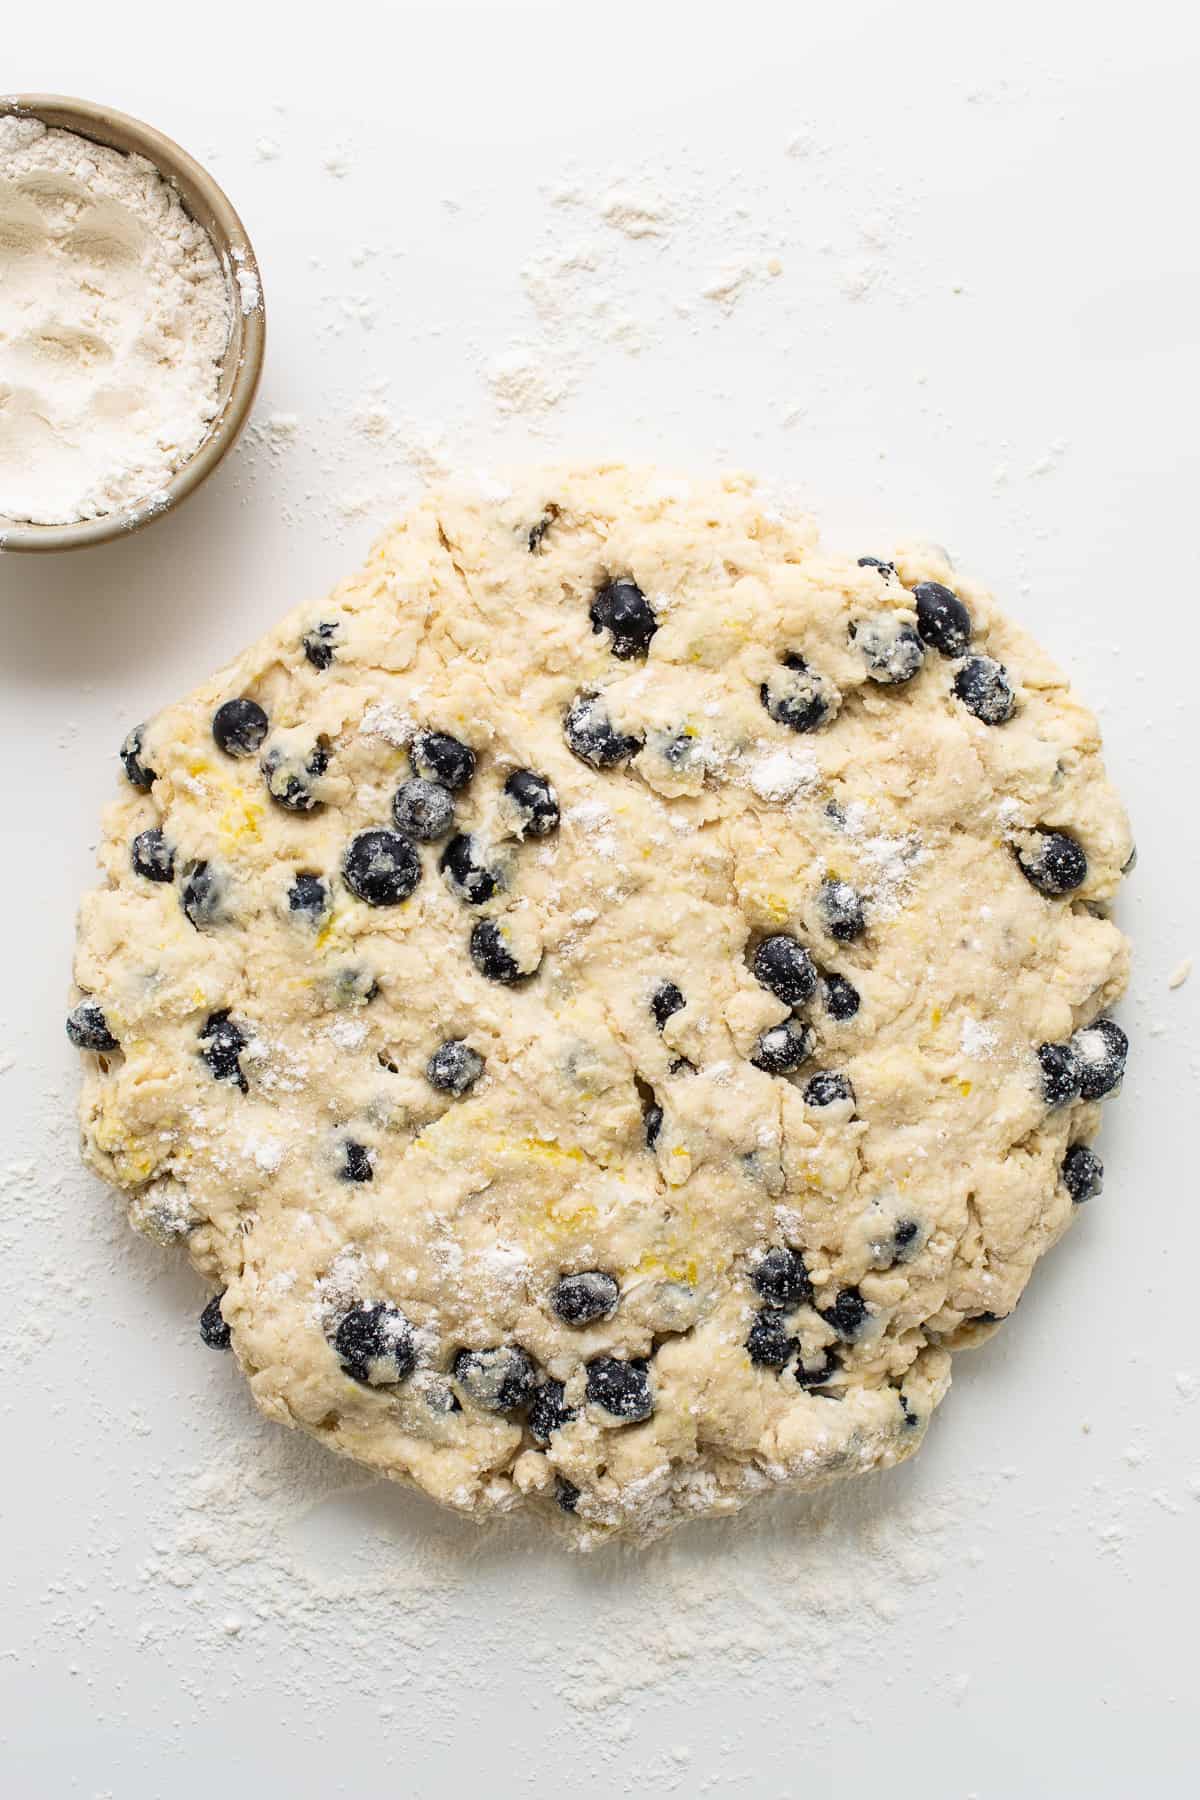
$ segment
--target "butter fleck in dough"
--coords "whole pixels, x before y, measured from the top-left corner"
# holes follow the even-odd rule
[[[524,471],[508,490],[438,489],[377,545],[364,569],[143,728],[136,766],[155,774],[148,792],[127,784],[104,818],[101,886],[82,902],[76,993],[100,1006],[119,1050],[86,1054],[81,1114],[86,1160],[128,1196],[132,1223],[160,1242],[179,1242],[219,1292],[234,1352],[263,1411],[473,1517],[535,1504],[579,1544],[658,1533],[690,1515],[729,1512],[775,1484],[809,1485],[897,1462],[914,1451],[949,1384],[951,1356],[1004,1320],[1074,1209],[1059,1173],[1067,1148],[1095,1136],[1097,1103],[1046,1107],[1037,1052],[1104,1014],[1126,986],[1127,945],[1107,911],[1132,852],[1126,816],[1103,772],[1097,724],[1044,653],[934,550],[901,547],[882,568],[823,553],[809,522],[779,515],[743,476],[692,484],[610,465]],[[417,843],[418,884],[397,904],[365,904],[341,873],[355,835],[393,826],[392,796],[413,777],[413,738],[433,730],[470,747],[476,768],[453,796],[454,824],[488,881],[446,879],[447,839]],[[957,660],[914,645],[914,586],[949,585],[971,613],[971,653],[1005,665],[1016,709],[999,725],[975,717],[954,690]],[[1068,895],[1043,895],[1021,871],[1014,850],[1038,830],[1069,833],[1086,855],[1086,879]],[[755,948],[774,933],[807,947],[819,979],[794,1012],[754,976]],[[256,701],[270,722],[260,754],[234,759],[213,742],[212,713],[233,696]],[[581,694],[634,752],[598,768],[568,747],[563,719]],[[588,616],[602,588],[633,582],[647,604],[622,646]],[[131,840],[154,826],[174,853],[174,879],[148,880],[131,866]],[[492,922],[520,979],[489,980],[469,951],[480,922]],[[536,832],[504,786],[518,768],[550,784]],[[558,1282],[586,1273],[569,1291],[579,1320],[554,1310]],[[858,1010],[829,1002],[833,975],[858,992]],[[762,1038],[800,1065],[771,1074]]]

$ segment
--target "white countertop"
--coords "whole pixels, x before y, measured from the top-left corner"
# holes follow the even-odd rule
[[[895,1795],[897,1800],[1182,1794],[1195,1777],[1195,1622],[1200,1524],[1200,1339],[1195,1292],[1198,975],[1171,992],[1169,973],[1200,945],[1196,668],[1198,242],[1192,220],[1200,40],[1194,18],[1160,0],[1129,12],[1038,4],[657,5],[208,6],[182,17],[135,0],[105,9],[64,1],[4,21],[5,82],[109,101],[173,134],[224,183],[259,250],[268,310],[268,362],[252,437],[186,508],[127,543],[69,558],[0,557],[0,755],[5,803],[0,891],[0,1355],[5,1476],[0,1494],[0,1787],[23,1800],[452,1795]],[[75,1059],[62,1030],[73,921],[123,732],[353,566],[425,469],[572,454],[752,468],[805,497],[831,543],[863,554],[912,533],[943,541],[1064,664],[1099,715],[1142,852],[1118,915],[1135,940],[1131,1072],[1104,1125],[1105,1191],[1037,1273],[1016,1319],[957,1371],[921,1456],[901,1470],[730,1526],[694,1526],[652,1553],[569,1561],[522,1529],[486,1537],[257,1419],[232,1365],[199,1343],[200,1281],[127,1231],[111,1194],[75,1166]]]

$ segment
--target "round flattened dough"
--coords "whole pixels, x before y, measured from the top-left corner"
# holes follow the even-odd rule
[[[1126,815],[1103,774],[1097,726],[1045,655],[933,550],[902,549],[882,568],[820,553],[812,526],[770,509],[747,478],[687,483],[610,465],[525,472],[508,492],[435,491],[324,604],[306,606],[193,695],[145,725],[136,771],[154,770],[149,792],[127,784],[103,823],[103,884],[81,907],[75,995],[99,1005],[120,1050],[86,1054],[81,1118],[87,1160],[131,1197],[131,1218],[162,1241],[180,1241],[219,1290],[235,1353],[262,1410],[470,1515],[537,1503],[583,1543],[734,1509],[756,1491],[890,1465],[913,1451],[949,1382],[951,1352],[1012,1311],[1035,1264],[1073,1214],[1060,1171],[1068,1147],[1095,1135],[1097,1104],[1046,1106],[1037,1052],[1105,1013],[1126,984],[1127,944],[1106,913],[1131,851]],[[412,739],[435,730],[471,748],[475,769],[453,795],[454,867],[446,837],[415,844],[419,880],[406,900],[371,905],[350,890],[343,861],[358,833],[392,829],[396,789],[439,771]],[[915,584],[949,584],[972,614],[971,653],[1005,665],[1016,710],[999,725],[974,717],[955,691],[956,659],[912,650]],[[1069,833],[1086,854],[1086,879],[1068,895],[1043,895],[1020,870],[1015,851],[1049,828]],[[794,1013],[754,976],[754,950],[774,933],[806,945],[821,979]],[[252,698],[270,721],[260,753],[233,758],[213,742],[212,715],[230,697]],[[627,748],[600,767],[570,750],[563,724],[578,696]],[[154,826],[173,854],[173,880],[149,880],[131,865],[131,840]],[[536,829],[505,785],[518,768],[545,777]],[[470,952],[483,925],[515,980],[488,979]],[[774,718],[783,691],[805,730]]]

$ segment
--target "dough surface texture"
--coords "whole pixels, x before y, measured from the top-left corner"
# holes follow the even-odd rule
[[[263,1411],[475,1518],[531,1504],[582,1547],[736,1509],[756,1493],[891,1465],[914,1451],[949,1384],[952,1353],[989,1335],[1100,1178],[1087,1144],[1124,1065],[1124,1034],[1103,1021],[1127,982],[1127,943],[1107,912],[1132,853],[1127,819],[1101,767],[1098,726],[1046,655],[935,549],[902,547],[885,563],[823,553],[810,522],[776,512],[746,476],[689,482],[607,464],[522,471],[510,487],[436,489],[324,603],[304,605],[235,662],[129,737],[121,795],[103,820],[100,885],[81,905],[71,1033],[83,1052],[82,1132],[87,1162],[127,1195],[132,1223],[162,1242],[181,1242],[216,1292],[205,1340],[230,1345]]]

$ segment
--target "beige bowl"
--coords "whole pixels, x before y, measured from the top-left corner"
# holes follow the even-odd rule
[[[61,128],[123,152],[140,154],[153,164],[178,194],[188,214],[209,234],[222,264],[230,297],[230,334],[223,359],[216,414],[201,444],[168,481],[163,498],[72,525],[40,525],[0,518],[0,549],[7,551],[60,551],[119,539],[175,507],[201,483],[235,442],[251,410],[261,371],[265,338],[265,322],[257,263],[245,230],[223,191],[204,170],[174,142],[151,127],[109,108],[59,96],[19,95],[0,98],[0,114],[36,118],[49,127]],[[245,310],[243,293],[255,301]]]

